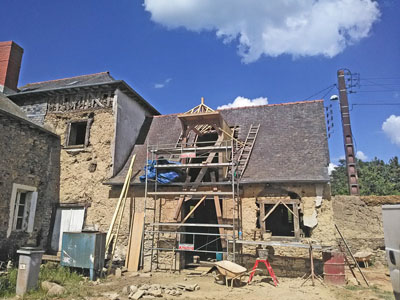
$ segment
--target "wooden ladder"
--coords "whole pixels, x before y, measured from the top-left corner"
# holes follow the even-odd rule
[[[183,138],[183,133],[181,132],[179,137],[176,143],[175,148],[179,148],[183,145],[181,145]],[[171,154],[169,158],[169,160],[176,160],[180,158],[180,155],[178,154]]]
[[[237,173],[238,171],[238,178],[240,179],[243,175],[248,163],[251,153],[253,149],[254,145],[260,126],[260,124],[256,125],[251,124],[250,127],[248,134],[245,141],[245,145],[242,149],[239,155],[238,160]]]

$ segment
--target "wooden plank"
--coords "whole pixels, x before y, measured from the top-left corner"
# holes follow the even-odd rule
[[[130,237],[131,242],[130,249],[129,253],[127,253],[128,261],[127,269],[131,272],[136,272],[139,268],[140,254],[142,242],[142,235],[144,227],[144,212],[139,212],[134,214],[134,220],[131,233],[130,231],[131,239]]]
[[[185,196],[183,195],[181,195],[178,202],[178,205],[177,205],[174,217],[175,220],[177,220],[181,211],[182,205],[185,199]]]
[[[281,202],[280,199],[265,216],[262,220],[264,223],[265,221],[276,208]]]
[[[292,214],[294,217],[298,218],[297,214],[294,213],[284,202],[280,201]]]
[[[116,209],[112,218],[112,220],[108,231],[106,237],[106,250],[107,252],[111,241],[112,231],[113,231],[116,219],[120,211],[122,201],[124,201],[124,197],[126,197],[129,189],[130,182],[131,180],[133,167],[136,156],[136,154],[132,156],[132,157],[129,169],[118,201]]]
[[[204,177],[205,174],[208,169],[208,167],[202,167],[197,177],[194,182],[196,183],[200,183]],[[204,163],[207,164],[213,163],[212,162],[216,154],[216,152],[211,152],[205,161]],[[215,144],[215,146],[219,146],[222,143],[223,139],[223,135],[220,135],[217,140]]]
[[[206,196],[203,196],[193,208],[185,217],[182,221],[181,224],[182,222],[182,224],[186,222],[187,220],[194,212],[206,198]]]
[[[132,219],[129,230],[128,244],[127,247],[127,252],[125,253],[127,253],[125,261],[125,266],[127,269],[129,262],[129,254],[131,250],[132,236],[133,235],[129,234],[133,232],[133,225],[134,223]]]
[[[158,168],[194,168],[213,167],[225,167],[233,165],[230,163],[189,163],[187,164],[162,164],[156,165],[153,167]]]
[[[359,266],[359,265],[347,243],[338,227],[336,224],[334,224],[336,229],[345,245],[353,260],[359,271],[362,276],[368,287],[370,286],[369,283],[366,278]]]
[[[153,196],[157,196],[164,195],[168,196],[168,195],[172,196],[176,195],[177,196],[184,195],[188,196],[191,195],[195,195],[204,196],[202,195],[212,196],[216,195],[221,196],[232,196],[232,192],[223,192],[203,191],[178,191],[174,192],[163,191],[159,192],[148,192],[148,195]]]
[[[200,147],[174,148],[168,148],[162,149],[164,148],[158,149],[153,149],[149,151],[160,155],[163,154],[179,154],[187,152],[194,152],[198,153],[211,152],[211,151],[216,152],[221,152],[230,151],[233,147],[229,145],[222,145],[218,146],[210,146]],[[183,140],[182,143],[184,145],[186,144],[186,140]]]

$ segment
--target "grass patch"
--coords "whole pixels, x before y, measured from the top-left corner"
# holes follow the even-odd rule
[[[6,297],[10,297],[15,295],[15,289],[17,278],[17,268],[16,270],[15,268],[10,270],[7,274],[0,276],[0,297],[4,298]]]
[[[38,289],[31,291],[24,295],[22,299],[53,299],[45,294],[48,292],[41,288],[41,283],[44,281],[50,281],[62,285],[66,290],[65,296],[71,297],[72,296],[77,296],[81,294],[89,295],[89,292],[82,287],[83,276],[74,271],[69,268],[60,266],[61,265],[51,263],[41,265],[39,276]],[[15,296],[15,290],[17,275],[17,269],[12,269],[6,276],[0,277],[0,298],[7,298]]]
[[[381,290],[378,286],[374,285],[369,287],[348,285],[344,287],[347,290],[356,292],[357,291],[368,291],[372,292],[372,294],[380,299],[389,300],[394,300],[394,296],[392,292]],[[347,295],[351,297],[347,299],[353,299],[351,298],[355,295]]]

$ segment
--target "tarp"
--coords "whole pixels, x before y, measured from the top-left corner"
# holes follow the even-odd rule
[[[185,173],[178,168],[174,169],[160,169],[156,170],[155,165],[158,164],[173,164],[177,165],[181,163],[174,161],[170,161],[162,159],[157,160],[159,161],[153,160],[148,160],[148,164],[144,168],[145,174],[139,177],[141,182],[145,182],[146,178],[146,171],[147,173],[148,180],[157,180],[158,183],[167,184],[176,181],[181,181],[185,178]],[[157,178],[155,177],[157,172]]]

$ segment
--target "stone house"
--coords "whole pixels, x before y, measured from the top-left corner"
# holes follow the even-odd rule
[[[333,245],[335,241],[328,169],[329,159],[323,100],[308,101],[229,109],[214,111],[203,104],[185,114],[177,114],[154,116],[142,130],[146,137],[144,142],[135,145],[132,152],[136,157],[133,173],[138,175],[133,179],[132,211],[146,211],[146,223],[158,224],[147,231],[158,233],[158,238],[152,241],[152,246],[145,246],[144,256],[158,254],[157,268],[170,268],[171,255],[166,255],[167,249],[172,253],[172,248],[189,247],[193,250],[207,245],[207,251],[187,251],[177,259],[179,268],[192,261],[193,255],[199,255],[201,259],[214,258],[217,251],[231,253],[229,240],[237,239],[236,251],[243,260],[256,258],[256,244],[264,239],[270,241],[297,244],[310,237],[320,245]],[[186,177],[179,181],[164,183],[148,180],[147,184],[138,180],[147,159],[154,159],[161,168],[177,168],[166,164],[165,159],[180,161]],[[307,247],[301,248],[275,247],[275,254],[309,257]],[[122,170],[105,183],[117,190],[121,188],[128,170],[128,161]],[[187,223],[197,223],[196,228],[171,226],[171,223],[181,223],[183,219]],[[187,237],[187,232],[195,232],[199,235],[196,239]],[[220,154],[208,154],[205,149],[218,150]],[[233,234],[231,225],[236,222]],[[236,174],[236,179],[232,179],[232,173]],[[220,235],[211,243],[213,237]],[[232,192],[232,180],[235,185]],[[167,258],[162,262],[163,254]],[[304,272],[305,264],[300,272]],[[197,109],[205,106],[202,111]]]
[[[59,136],[45,128],[30,121],[17,105],[0,93],[0,155],[1,159],[0,168],[0,260],[4,261],[16,255],[16,250],[22,246],[38,246],[46,249],[49,244],[48,236],[51,229],[52,211],[59,201],[60,144]]]
[[[140,136],[141,128],[149,117],[159,114],[157,110],[146,101],[123,80],[116,80],[107,72],[92,74],[42,82],[31,83],[21,87],[16,92],[8,91],[7,96],[24,111],[31,120],[38,124],[50,127],[61,137],[60,188],[60,203],[55,214],[54,225],[51,240],[51,250],[56,253],[60,249],[62,232],[69,231],[80,231],[84,226],[106,231],[110,223],[112,215],[110,208],[113,198],[119,196],[111,194],[110,187],[101,183],[116,174],[121,170],[130,154],[135,143]],[[20,64],[20,62],[14,60],[13,64]]]

